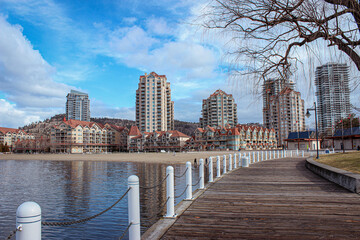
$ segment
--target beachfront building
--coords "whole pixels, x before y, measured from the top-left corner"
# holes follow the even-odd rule
[[[43,136],[39,139],[33,139],[17,140],[14,145],[13,152],[20,153],[46,153],[50,152],[50,140],[47,136]]]
[[[320,138],[318,141],[318,145],[316,143],[316,132],[314,131],[303,131],[301,132],[290,132],[287,139],[285,139],[286,144],[286,148],[290,150],[316,150],[318,146],[320,151],[321,145]]]
[[[202,108],[202,116],[200,119],[200,126],[203,128],[207,126],[213,127],[217,127],[219,126],[223,127],[228,126],[232,127],[236,126],[237,122],[237,106],[232,95],[230,94],[226,94],[223,90],[218,89],[206,99],[203,99]]]
[[[90,101],[88,97],[88,94],[73,90],[71,90],[71,92],[67,94],[66,111],[66,119],[69,120],[71,119],[83,121],[90,121]]]
[[[327,136],[332,136],[334,127],[338,121],[349,116],[351,113],[349,79],[349,67],[345,64],[329,63],[324,65],[317,67],[315,74],[315,79],[317,102],[317,110],[318,116],[319,132]]]
[[[111,125],[105,126],[99,123],[75,120],[68,120],[63,122],[58,125],[51,128],[50,145],[50,151],[56,153],[60,152],[67,153],[102,153],[107,152],[118,151],[122,143],[120,141],[122,138],[120,133],[125,130],[125,128],[121,130]],[[116,136],[117,132],[119,133],[117,138]]]
[[[136,91],[136,124],[139,130],[143,132],[163,131],[174,130],[174,103],[171,99],[171,93],[170,84],[167,80],[166,75],[159,75],[154,72],[149,73],[151,74],[145,74],[141,76],[139,81],[138,88]]]
[[[4,145],[3,146],[7,145],[9,147],[9,151],[12,151],[15,146],[15,144],[18,140],[23,141],[21,140],[35,139],[35,137],[31,134],[26,133],[24,130],[17,129],[11,128],[0,127],[0,144]]]
[[[131,152],[137,152],[141,151],[152,152],[158,152],[165,151],[169,152],[180,151],[182,150],[186,142],[190,137],[176,130],[162,131],[145,132],[141,132],[136,126],[131,126],[128,137],[128,150]]]
[[[288,136],[290,132],[301,131],[305,131],[305,125],[304,102],[301,98],[301,94],[293,89],[294,84],[291,81],[279,80],[267,80],[263,86],[263,121],[265,127],[271,129],[271,128],[275,129],[277,138],[277,143],[281,146],[285,146],[285,140]]]
[[[219,127],[215,128],[208,126],[204,128],[197,128],[194,133],[193,137],[186,141],[184,148],[184,150],[190,151],[195,150],[195,151],[210,150],[254,150],[275,149],[277,146],[277,142],[275,133],[275,129],[269,129],[253,125],[254,126],[242,125],[236,125],[235,127],[229,128]]]

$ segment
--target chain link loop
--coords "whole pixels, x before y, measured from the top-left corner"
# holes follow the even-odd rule
[[[6,240],[10,240],[16,233],[17,231],[21,230],[21,225],[19,225],[15,230],[11,231],[9,235],[6,239]]]
[[[182,175],[178,176],[174,175],[175,178],[179,178],[183,177],[186,173],[188,169],[187,167],[186,169]]]
[[[131,187],[115,202],[115,203],[103,211],[99,213],[89,217],[83,219],[71,221],[63,222],[48,222],[44,221],[43,220],[42,225],[47,226],[66,226],[81,223],[83,223],[90,220],[95,218],[110,210],[111,209],[124,198],[129,191],[130,191]]]
[[[182,196],[186,191],[189,185],[187,185],[185,189],[180,195],[174,197],[177,198],[178,198]]]
[[[121,240],[122,240],[125,235],[128,231],[131,225],[132,225],[132,221],[127,227],[120,238],[118,239]]]
[[[200,180],[201,180],[200,176],[199,179],[196,184],[191,185],[193,186],[193,187],[199,184]]]

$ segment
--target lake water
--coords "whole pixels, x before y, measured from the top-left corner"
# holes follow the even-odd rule
[[[42,221],[55,220],[76,220],[88,217],[98,213],[110,206],[122,196],[127,191],[127,178],[133,174],[139,177],[141,186],[153,186],[160,182],[166,175],[167,164],[132,163],[107,162],[61,161],[17,161],[8,160],[0,162],[0,238],[6,238],[16,225],[16,208],[25,201],[35,201],[42,207]],[[109,211],[87,222],[63,227],[51,226],[42,226],[42,239],[118,239],[128,227],[127,201],[127,196]],[[163,187],[148,190],[140,189],[141,229],[142,233],[159,219],[158,213],[166,200],[166,187],[164,183]],[[185,190],[185,175],[181,178],[175,178],[175,196],[179,195]],[[185,164],[173,165],[177,177],[185,171]],[[197,183],[198,175],[198,169],[193,169],[193,183]],[[185,194],[176,199],[176,204],[185,198]],[[165,214],[166,208],[161,215]],[[195,186],[193,191],[199,187]],[[124,239],[128,238],[127,234]]]

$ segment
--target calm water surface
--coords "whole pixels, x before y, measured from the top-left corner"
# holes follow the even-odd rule
[[[169,165],[161,164],[134,163],[69,161],[18,161],[8,160],[0,162],[0,238],[6,238],[15,227],[16,215],[16,208],[25,201],[35,201],[42,207],[42,220],[76,220],[96,214],[110,206],[122,196],[127,191],[127,178],[134,174],[140,177],[140,186],[153,186],[159,183],[166,175],[166,167]],[[117,239],[122,235],[128,224],[127,213],[127,196],[109,211],[85,223],[77,224],[64,227],[48,226],[42,226],[42,232],[43,239]],[[147,190],[140,189],[141,213],[141,226],[142,233],[160,218],[158,214],[166,200],[166,188],[165,183],[162,188],[158,188]],[[181,178],[175,178],[175,196],[180,195],[185,190],[185,176]],[[185,164],[173,165],[176,175],[181,175],[185,170]],[[197,183],[198,175],[198,169],[193,169],[193,183]],[[176,203],[180,202],[186,195],[176,198]],[[192,189],[197,189],[198,185]]]

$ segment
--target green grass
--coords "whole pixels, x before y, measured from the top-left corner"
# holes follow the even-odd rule
[[[331,154],[321,155],[319,159],[313,159],[321,163],[326,164],[333,167],[345,170],[351,172],[360,174],[360,152],[348,152],[344,153],[339,153]]]

